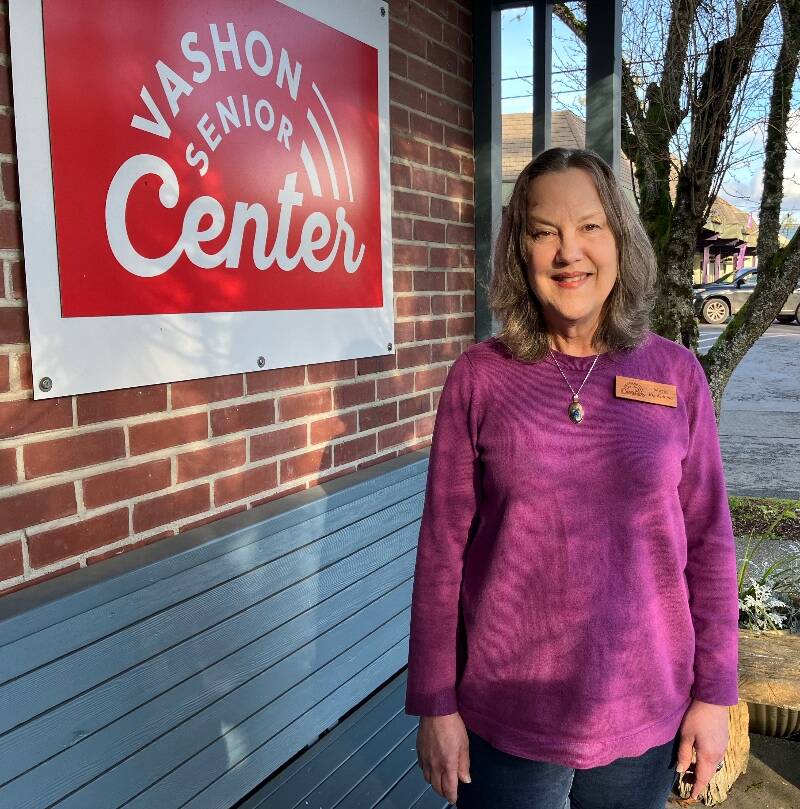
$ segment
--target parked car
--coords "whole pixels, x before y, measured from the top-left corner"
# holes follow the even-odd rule
[[[693,284],[695,314],[704,322],[711,324],[721,324],[740,309],[755,289],[758,272],[757,268],[748,270],[730,273],[709,284]],[[788,297],[777,317],[779,323],[790,323],[796,319],[800,324],[800,284]]]

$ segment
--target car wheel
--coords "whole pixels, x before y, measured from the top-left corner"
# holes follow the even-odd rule
[[[800,305],[798,305],[795,315],[796,320],[799,325],[800,323]]]
[[[730,315],[730,308],[728,304],[725,300],[718,298],[711,298],[704,303],[702,309],[702,317],[705,322],[711,324],[720,324],[725,322]]]
[[[777,322],[783,324],[788,324],[792,323],[795,319],[795,315],[780,315],[776,317]]]

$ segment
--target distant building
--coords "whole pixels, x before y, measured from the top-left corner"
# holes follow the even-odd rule
[[[698,239],[695,259],[694,282],[700,283],[712,281],[729,272],[757,266],[755,249],[759,227],[752,216],[719,197],[713,203],[710,214]],[[533,124],[531,113],[512,113],[502,115],[502,185],[504,206],[509,198],[518,175],[532,158],[532,144]],[[585,142],[585,121],[569,110],[559,110],[552,113],[552,146],[583,149]],[[620,158],[620,182],[629,199],[638,207],[635,190],[636,182],[632,164],[622,152]],[[670,186],[673,199],[677,177],[673,170]]]

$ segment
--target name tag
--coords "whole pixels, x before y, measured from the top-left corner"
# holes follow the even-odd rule
[[[677,391],[675,385],[621,376],[615,376],[616,397],[624,398],[673,407],[677,407]]]

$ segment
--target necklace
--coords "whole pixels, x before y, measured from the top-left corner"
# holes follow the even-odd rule
[[[551,350],[550,354],[566,382],[573,394],[572,400],[568,407],[568,416],[576,424],[582,422],[584,415],[584,407],[579,401],[579,393],[598,360],[600,355],[598,354],[577,391],[574,390],[568,380]]]

